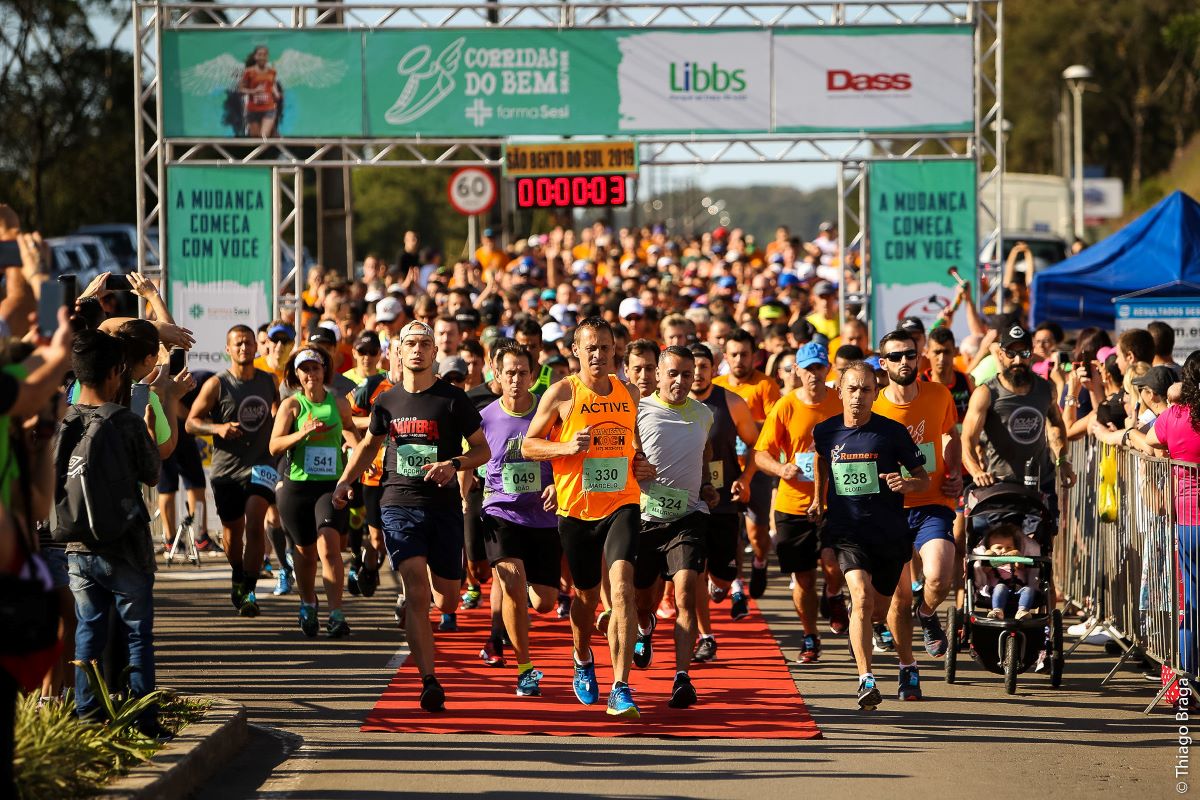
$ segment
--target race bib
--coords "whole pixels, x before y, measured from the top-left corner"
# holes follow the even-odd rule
[[[924,467],[928,473],[932,474],[936,465],[936,457],[935,444],[932,442],[927,442],[917,445],[925,459]],[[910,472],[906,468],[901,465],[900,470],[901,475],[906,478],[912,477]]]
[[[877,464],[872,461],[851,461],[832,463],[832,472],[837,494],[843,496],[855,496],[879,493],[879,482]]]
[[[513,462],[503,464],[501,476],[503,492],[509,494],[518,494],[539,492],[543,489],[540,464],[533,462]]]
[[[273,467],[265,465],[258,465],[251,468],[250,478],[251,484],[263,487],[268,489],[274,492],[278,481],[278,473]]]
[[[735,453],[740,458],[746,455],[749,449],[745,442],[739,437],[735,441]]]
[[[796,452],[794,460],[800,472],[801,481],[812,482],[815,480],[815,465],[814,463],[815,453],[811,452]]]
[[[585,492],[592,492],[611,493],[623,490],[627,483],[629,463],[628,459],[620,457],[611,458],[585,458],[583,469],[583,487]]]
[[[653,518],[668,521],[680,518],[686,513],[688,506],[688,491],[663,486],[654,482],[641,496],[642,504],[642,511]]]
[[[708,469],[707,473],[708,481],[715,489],[720,489],[724,487],[723,461],[712,461],[708,463]]]
[[[337,448],[329,446],[324,447],[308,446],[305,450],[304,472],[308,475],[314,477],[331,477],[336,475],[337,457]]]
[[[410,478],[423,478],[425,474],[424,467],[435,463],[437,455],[437,445],[406,444],[396,444],[396,471],[398,475]]]

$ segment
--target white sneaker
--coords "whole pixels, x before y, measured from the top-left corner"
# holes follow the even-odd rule
[[[1031,616],[1033,611],[1025,608],[1019,608],[1016,613],[1014,617],[1015,620],[1022,620]]]
[[[988,611],[987,617],[990,619],[998,619],[1003,620],[1005,616],[1004,610],[999,608],[995,608]],[[1020,618],[1018,611],[1018,618]]]
[[[1067,636],[1074,637],[1082,637],[1095,623],[1095,618],[1090,618],[1082,622],[1069,626],[1065,632]]]

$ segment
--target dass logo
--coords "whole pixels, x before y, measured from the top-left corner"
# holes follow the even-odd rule
[[[852,91],[861,92],[908,91],[913,87],[910,73],[900,73],[856,74],[846,70],[828,70],[826,76],[827,90],[831,92],[841,92]]]

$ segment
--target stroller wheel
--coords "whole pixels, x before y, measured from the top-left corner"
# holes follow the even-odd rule
[[[1057,688],[1061,686],[1065,657],[1063,645],[1063,629],[1062,612],[1056,608],[1051,614],[1051,644],[1049,656],[1051,660],[1050,678],[1052,687]]]
[[[944,678],[947,683],[954,684],[956,676],[957,657],[960,647],[960,635],[963,622],[963,615],[961,610],[952,605],[947,611],[947,617],[946,628],[949,641],[944,663]]]
[[[1004,650],[1005,692],[1010,695],[1015,694],[1017,682],[1018,656],[1018,637],[1013,633],[1005,633]]]

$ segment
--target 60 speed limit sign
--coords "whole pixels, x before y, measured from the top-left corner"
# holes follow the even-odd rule
[[[450,178],[448,189],[449,200],[455,210],[464,215],[473,215],[482,213],[491,208],[497,198],[497,186],[493,177],[487,170],[476,167],[465,167],[456,171]]]

